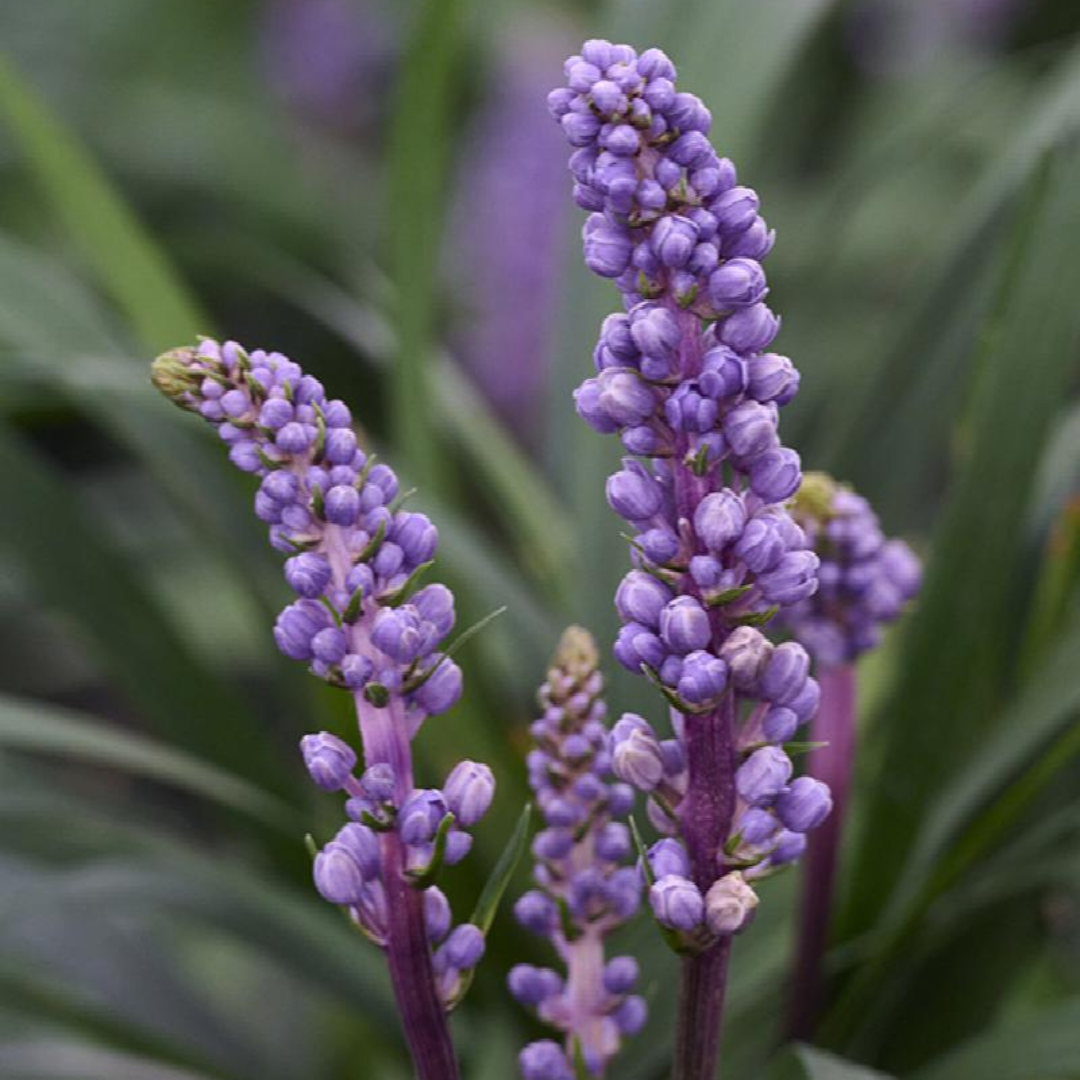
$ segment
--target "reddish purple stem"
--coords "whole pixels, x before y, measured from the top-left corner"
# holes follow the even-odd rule
[[[820,672],[821,700],[817,714],[812,724],[812,738],[829,744],[811,752],[807,771],[830,786],[833,803],[832,812],[822,825],[811,833],[804,861],[802,902],[799,915],[799,932],[788,1018],[788,1034],[793,1039],[808,1040],[812,1038],[823,1004],[823,962],[828,943],[836,870],[854,764],[856,732],[855,726],[856,684],[854,666],[845,665]]]

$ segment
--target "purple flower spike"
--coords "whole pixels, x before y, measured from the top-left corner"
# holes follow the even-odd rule
[[[566,1046],[547,1040],[527,1046],[518,1059],[523,1078],[575,1078],[575,1054],[580,1052],[592,1075],[601,1075],[625,1035],[633,1034],[644,1022],[644,1002],[629,994],[637,978],[637,963],[625,956],[603,963],[603,939],[633,916],[639,908],[643,884],[638,868],[625,864],[631,853],[630,829],[612,816],[629,812],[633,791],[611,781],[614,756],[616,773],[662,784],[665,776],[665,758],[645,720],[627,713],[614,729],[615,750],[609,750],[597,649],[588,632],[572,626],[563,636],[539,696],[543,714],[531,727],[536,748],[528,755],[529,780],[547,827],[536,836],[533,849],[538,861],[534,876],[539,888],[524,894],[514,906],[517,920],[529,930],[549,939],[566,967],[566,983],[554,972],[521,964],[510,971],[509,988],[516,999],[566,1036]]]
[[[437,530],[425,515],[393,509],[399,482],[388,465],[372,465],[358,445],[348,407],[327,397],[320,383],[283,355],[204,339],[198,346],[165,353],[152,364],[153,383],[173,402],[213,423],[237,467],[260,478],[255,511],[269,526],[270,544],[287,555],[284,578],[298,598],[283,609],[273,630],[275,642],[286,656],[309,663],[312,673],[354,696],[367,768],[359,780],[354,774],[360,754],[344,740],[325,732],[304,736],[300,750],[313,782],[326,791],[344,791],[349,822],[314,858],[315,887],[327,901],[346,907],[353,922],[386,952],[391,978],[419,1077],[455,1080],[459,1074],[444,1014],[467,985],[461,975],[480,960],[484,943],[479,928],[466,924],[453,931],[446,897],[431,885],[435,838],[450,809],[455,822],[445,837],[442,862],[450,866],[466,855],[473,840],[464,829],[476,823],[491,804],[495,783],[488,767],[465,761],[451,772],[446,791],[415,790],[410,743],[427,716],[450,709],[461,693],[461,670],[445,656],[445,638],[454,625],[453,596],[441,585],[428,585],[403,603],[404,586],[428,567],[437,547]]]
[[[800,853],[799,836],[777,818],[779,798],[798,825],[816,819],[789,790],[793,768],[783,746],[814,713],[821,692],[802,646],[769,641],[770,623],[814,605],[820,559],[786,505],[802,482],[799,456],[779,441],[779,412],[797,393],[800,378],[790,359],[769,351],[781,321],[764,302],[769,289],[763,264],[775,236],[761,216],[761,201],[709,143],[710,113],[694,95],[677,89],[674,65],[660,52],[592,42],[566,68],[567,83],[550,100],[573,147],[574,198],[591,212],[584,229],[586,262],[618,287],[626,312],[606,320],[593,356],[599,375],[578,393],[578,410],[597,432],[617,435],[633,457],[607,482],[607,502],[634,527],[633,569],[620,587],[615,603],[623,623],[613,650],[620,664],[657,682],[673,714],[675,741],[642,728],[615,728],[610,755],[615,773],[649,794],[648,820],[668,838],[657,856],[650,899],[660,923],[679,936],[686,971],[675,1074],[686,1080],[714,1076],[728,938],[748,923],[757,899],[750,884]],[[867,590],[866,610],[888,612],[896,608],[895,592],[882,587]],[[638,386],[650,390],[639,409],[626,392],[605,403],[600,386]],[[896,583],[913,576],[897,554],[890,563]],[[659,750],[672,740],[678,754]]]

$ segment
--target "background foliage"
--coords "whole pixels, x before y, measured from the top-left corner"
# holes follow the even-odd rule
[[[497,766],[501,807],[450,884],[456,905],[471,905],[525,798],[521,760],[534,691],[561,626],[574,618],[609,640],[624,545],[600,492],[616,450],[577,421],[568,402],[614,294],[581,267],[560,139],[542,109],[563,57],[585,35],[663,45],[715,114],[714,139],[756,189],[781,237],[769,264],[774,300],[804,383],[784,430],[807,464],[855,482],[930,561],[920,605],[862,671],[863,746],[826,1014],[816,1048],[779,1046],[795,878],[770,885],[754,930],[738,943],[725,1046],[725,1078],[1062,1080],[1080,1076],[1080,664],[1080,410],[1077,405],[1080,238],[1080,7],[1057,0],[566,0],[273,0],[41,0],[0,6],[0,639],[0,1074],[13,1080],[395,1080],[408,1076],[379,960],[311,890],[302,836],[335,828],[336,801],[311,790],[294,749],[304,730],[349,730],[347,703],[276,654],[267,630],[287,591],[250,508],[252,492],[197,423],[157,399],[146,378],[149,357],[202,331],[289,351],[344,397],[441,526],[441,575],[457,589],[464,622],[507,603],[502,623],[467,646],[467,698],[419,739],[422,775],[435,782],[463,751]],[[508,965],[543,953],[501,913],[475,989],[456,1022],[469,1080],[506,1080],[528,1024],[502,991]],[[617,1067],[618,1080],[661,1078],[671,1025],[673,963],[644,920],[629,932],[652,974],[652,1024]],[[657,711],[646,687],[611,670],[613,707]]]

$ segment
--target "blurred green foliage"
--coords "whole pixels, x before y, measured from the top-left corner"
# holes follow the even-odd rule
[[[1060,1080],[1080,1076],[1080,663],[1078,546],[1080,314],[1080,7],[1057,0],[692,0],[541,3],[537,0],[338,0],[346,31],[290,51],[298,22],[335,1],[41,0],[0,7],[0,446],[0,1036],[0,1076],[44,1080],[398,1080],[408,1075],[379,958],[311,891],[302,835],[335,829],[336,801],[310,789],[294,747],[305,730],[349,730],[347,703],[276,655],[267,630],[287,590],[250,508],[251,492],[207,434],[151,391],[146,363],[160,349],[214,331],[291,352],[355,407],[370,441],[422,488],[416,500],[441,525],[440,573],[457,591],[464,622],[508,604],[500,625],[466,647],[467,698],[419,738],[420,774],[435,783],[464,751],[497,767],[502,810],[480,829],[477,853],[449,881],[455,907],[470,909],[526,798],[521,758],[533,695],[562,625],[578,619],[609,640],[624,546],[601,489],[617,450],[578,422],[569,403],[614,292],[580,266],[574,212],[550,219],[565,257],[538,270],[559,283],[549,349],[527,341],[504,364],[544,363],[545,399],[528,401],[543,434],[532,442],[495,410],[460,344],[475,314],[473,276],[452,239],[484,152],[468,135],[515,75],[514,57],[551,52],[550,84],[578,39],[598,35],[665,47],[715,116],[714,139],[758,192],[780,239],[769,263],[773,299],[804,383],[784,430],[807,464],[853,481],[930,560],[919,607],[862,670],[863,754],[830,969],[830,1005],[815,1048],[779,1045],[795,880],[778,878],[736,951],[722,1072],[727,1079]],[[506,1080],[529,1025],[502,989],[509,964],[544,954],[500,912],[475,987],[455,1022],[469,1080]],[[651,1025],[615,1069],[619,1080],[660,1080],[672,1027],[672,959],[644,919],[626,933],[651,977]],[[612,706],[657,713],[647,686],[611,670]],[[519,213],[553,204],[523,180]]]

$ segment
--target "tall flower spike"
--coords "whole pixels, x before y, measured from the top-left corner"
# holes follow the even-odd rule
[[[826,950],[838,858],[855,760],[856,714],[856,659],[879,642],[882,625],[895,620],[920,587],[920,561],[903,541],[886,539],[868,501],[822,473],[807,473],[791,510],[821,559],[819,592],[784,612],[787,627],[812,655],[821,685],[821,703],[812,728],[812,738],[821,745],[812,750],[807,769],[830,786],[835,809],[828,822],[810,838],[806,860],[794,976],[791,983],[788,1024],[792,1038],[810,1039],[821,1007],[823,957]]]
[[[671,707],[675,740],[663,740],[642,717],[626,716],[612,730],[612,760],[616,774],[649,794],[649,819],[668,837],[650,851],[650,900],[655,916],[686,956],[675,1072],[677,1080],[702,1080],[715,1074],[720,1016],[732,935],[748,925],[757,902],[754,885],[764,874],[797,858],[830,806],[827,788],[809,778],[796,780],[784,745],[817,708],[818,691],[805,650],[795,642],[774,646],[761,631],[777,613],[814,595],[818,559],[783,505],[800,487],[799,455],[781,445],[777,431],[779,409],[797,393],[799,376],[790,360],[768,350],[780,322],[763,301],[768,289],[761,263],[774,242],[754,191],[738,184],[733,163],[718,156],[707,139],[712,117],[697,97],[676,90],[674,66],[663,53],[593,40],[565,64],[566,86],[551,92],[548,105],[574,149],[570,162],[577,204],[591,213],[583,228],[584,261],[597,273],[615,280],[627,310],[606,318],[594,354],[596,373],[574,395],[579,414],[600,433],[618,433],[631,456],[607,483],[607,501],[632,526],[634,563],[615,599],[623,624],[614,650],[619,662],[654,681]]]
[[[461,860],[472,845],[468,831],[491,805],[495,782],[487,766],[465,761],[452,770],[443,790],[414,788],[411,742],[427,716],[447,711],[461,695],[461,671],[440,648],[454,624],[453,595],[438,583],[412,591],[434,556],[438,532],[425,515],[397,509],[398,478],[358,447],[349,409],[342,401],[327,399],[320,383],[283,355],[205,339],[197,346],[166,353],[153,364],[153,382],[173,402],[213,423],[237,467],[260,478],[254,512],[269,525],[270,543],[286,555],[285,579],[298,598],[280,614],[273,635],[283,654],[308,664],[313,674],[352,694],[357,709],[364,767],[357,776],[358,755],[346,742],[326,732],[304,736],[300,745],[305,764],[318,787],[344,793],[348,821],[314,859],[314,884],[325,899],[346,909],[358,928],[385,951],[406,1036],[421,1080],[445,1080],[459,1076],[445,1016],[485,949],[482,932],[468,923],[452,929],[448,903],[433,881],[440,866]]]
[[[597,651],[591,635],[577,626],[565,631],[539,696],[542,714],[530,727],[535,747],[528,758],[529,778],[546,825],[534,840],[536,889],[520,897],[514,910],[522,926],[552,941],[565,969],[565,977],[551,969],[518,964],[509,974],[511,994],[564,1035],[564,1043],[545,1040],[528,1045],[518,1059],[524,1080],[574,1080],[579,1054],[590,1076],[601,1077],[624,1037],[636,1033],[645,1022],[645,1000],[631,992],[638,977],[637,961],[627,955],[604,961],[604,938],[636,912],[643,888],[639,871],[627,862],[632,848],[629,828],[621,821],[632,805],[633,792],[625,783],[613,782]]]

